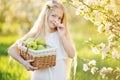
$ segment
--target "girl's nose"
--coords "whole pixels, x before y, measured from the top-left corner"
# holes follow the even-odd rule
[[[55,20],[56,21],[59,19],[56,17]]]

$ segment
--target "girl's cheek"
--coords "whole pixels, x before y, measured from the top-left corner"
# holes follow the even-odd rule
[[[50,20],[53,21],[55,20],[51,17]]]

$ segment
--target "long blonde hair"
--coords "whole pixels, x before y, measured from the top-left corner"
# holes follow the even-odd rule
[[[58,7],[56,8],[61,8],[63,11],[63,17],[61,23],[64,24],[66,32],[65,35],[67,39],[68,40],[72,41],[70,36],[69,29],[67,25],[66,18],[67,20],[66,15],[66,14],[64,6],[59,2],[53,0],[51,1],[47,1],[47,2],[42,9],[34,25],[28,33],[19,40],[17,41],[21,42],[24,41],[28,38],[34,37],[32,38],[45,37],[48,33],[49,35],[48,29],[49,31],[48,22],[47,24],[47,19],[50,13],[53,9],[53,8]],[[70,76],[68,75],[70,75],[71,63],[72,60],[68,58],[66,61],[66,70],[67,68],[66,72],[67,76],[67,80],[68,80]]]

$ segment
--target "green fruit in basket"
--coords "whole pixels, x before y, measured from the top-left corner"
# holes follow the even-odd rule
[[[45,41],[44,38],[39,38],[35,40],[38,45],[45,45]]]
[[[42,50],[46,48],[42,45],[38,45],[37,51],[38,50]]]
[[[36,42],[32,41],[28,41],[30,42],[27,42],[27,47],[32,49],[35,50],[36,50],[38,46],[37,46]]]
[[[28,38],[26,41],[26,43],[30,41],[35,41],[35,39],[33,38]]]
[[[32,41],[34,42],[36,40],[33,38],[29,38],[24,42],[25,46],[28,46],[26,45]]]

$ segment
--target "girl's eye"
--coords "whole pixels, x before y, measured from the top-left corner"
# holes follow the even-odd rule
[[[58,19],[61,20],[61,18]]]
[[[57,17],[54,15],[52,15],[52,17]]]

